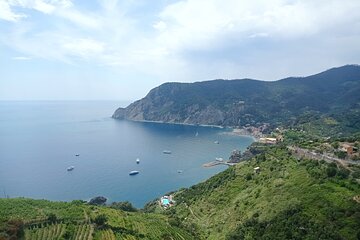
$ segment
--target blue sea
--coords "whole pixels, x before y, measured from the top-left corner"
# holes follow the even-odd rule
[[[152,123],[143,123],[112,119],[111,114],[120,106],[127,106],[126,102],[106,101],[4,101],[0,103],[0,196],[19,197],[67,201],[78,199],[88,200],[99,195],[107,197],[109,202],[118,201],[129,201],[138,207],[143,207],[145,203],[171,191],[190,186],[205,180],[226,168],[224,165],[204,169],[203,164],[212,161],[217,157],[228,158],[233,149],[243,150],[253,142],[253,138],[226,134],[232,130],[207,127]],[[129,172],[134,170],[139,171],[138,175],[130,176]],[[69,166],[76,167],[73,171],[66,171]],[[172,154],[164,154],[162,150],[170,150]],[[140,164],[136,163],[136,158],[140,158]]]

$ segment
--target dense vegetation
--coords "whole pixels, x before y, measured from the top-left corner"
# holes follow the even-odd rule
[[[357,239],[360,235],[360,204],[353,198],[360,194],[360,186],[357,179],[359,177],[348,170],[333,164],[311,160],[297,160],[284,148],[278,146],[267,149],[265,153],[258,155],[250,161],[238,164],[204,182],[179,192],[175,196],[177,206],[164,212],[169,216],[171,225],[184,228],[193,234],[196,239]],[[260,173],[254,173],[254,167],[260,167]]]
[[[44,200],[36,200],[20,198],[14,199],[0,199],[0,239],[36,239],[40,240],[57,239],[77,239],[81,240],[96,239],[192,239],[191,235],[177,227],[171,226],[167,221],[167,217],[159,214],[134,212],[127,212],[103,206],[92,206],[82,201],[74,201],[69,203],[63,202],[52,202]],[[128,207],[130,205],[124,204]]]
[[[350,65],[337,68],[334,68],[318,74],[306,77],[290,78],[272,82],[247,79],[237,80],[218,80],[190,83],[165,83],[156,88],[152,89],[146,97],[130,105],[125,109],[118,109],[112,117],[119,118],[125,118],[137,120],[153,120],[157,121],[202,124],[210,124],[232,126],[243,126],[247,124],[255,125],[267,122],[277,126],[282,125],[290,126],[297,125],[304,120],[308,123],[312,123],[316,125],[313,130],[320,126],[324,125],[327,130],[332,130],[328,134],[335,132],[353,132],[360,129],[360,71],[360,66],[354,65]]]
[[[113,203],[105,207],[105,198],[96,196],[90,204],[83,201],[57,202],[19,198],[13,199],[0,199],[0,240],[7,239],[142,239],[301,239],[360,239],[360,165],[350,165],[359,160],[359,153],[348,155],[347,151],[340,150],[340,144],[348,144],[360,150],[360,66],[346,66],[304,78],[290,78],[275,82],[264,82],[249,80],[225,81],[221,80],[189,84],[171,83],[165,84],[153,90],[143,99],[120,111],[124,114],[139,114],[146,119],[168,121],[189,119],[188,115],[211,106],[210,114],[216,109],[222,112],[222,121],[209,123],[226,125],[249,124],[253,126],[265,121],[279,128],[271,134],[284,136],[284,140],[276,145],[269,145],[258,143],[253,144],[246,153],[238,154],[241,162],[199,184],[173,193],[176,202],[175,206],[165,209],[159,206],[158,200],[151,201],[141,210],[134,208],[130,202]],[[327,163],[319,158],[308,159],[293,149],[307,149],[316,155],[324,153],[340,158],[347,158],[348,164]]]

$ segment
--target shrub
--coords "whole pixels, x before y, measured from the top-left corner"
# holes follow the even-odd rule
[[[352,174],[352,177],[355,178],[360,178],[360,170],[356,170],[358,171],[354,171]]]
[[[327,167],[326,172],[328,177],[334,177],[337,173],[337,169],[334,167]]]
[[[123,202],[113,202],[110,207],[112,208],[121,210],[131,212],[136,212],[137,210],[129,201],[125,201]]]
[[[350,171],[344,168],[340,168],[338,172],[337,173],[338,176],[343,179],[348,178],[349,174],[350,176]]]
[[[97,215],[94,220],[94,223],[99,226],[102,226],[106,224],[107,220],[108,220],[106,215],[104,214],[99,214],[101,215]]]
[[[338,158],[343,159],[345,159],[347,155],[347,153],[343,151],[338,151],[336,152],[335,153],[335,154]]]
[[[57,216],[53,213],[49,213],[47,216],[47,220],[52,223],[56,222],[57,220]]]
[[[251,173],[247,173],[245,177],[246,180],[248,181],[252,179],[252,174]]]

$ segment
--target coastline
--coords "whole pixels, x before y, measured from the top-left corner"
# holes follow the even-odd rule
[[[221,129],[230,128],[232,127],[228,127],[219,125],[201,124],[182,123],[178,122],[167,122],[163,121],[147,120],[143,120],[125,119],[120,119],[114,118],[112,119],[119,120],[123,120],[135,122],[151,123],[168,124],[180,125],[191,126],[209,127],[214,128],[219,128]]]
[[[193,124],[189,123],[171,122],[160,121],[150,120],[142,120],[124,119],[120,119],[114,118],[112,119],[119,120],[123,120],[135,122],[145,123],[149,123],[168,124],[179,125],[190,126],[209,127],[213,128],[226,129],[231,129],[231,132],[225,131],[221,134],[226,134],[230,135],[239,136],[251,137],[254,141],[254,142],[258,142],[259,140],[262,136],[254,134],[250,132],[244,128],[240,128],[227,126],[216,125],[204,124]]]
[[[262,136],[256,135],[250,132],[243,128],[230,128],[233,130],[230,132],[226,132],[222,133],[225,134],[237,136],[243,136],[250,137],[255,141],[253,142],[258,142],[261,137]]]

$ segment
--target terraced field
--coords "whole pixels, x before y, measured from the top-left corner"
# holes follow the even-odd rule
[[[54,240],[61,239],[65,232],[66,225],[64,224],[55,224],[51,225],[42,227],[37,227],[27,228],[25,231],[25,240]]]
[[[137,212],[127,212],[107,207],[92,206],[82,202],[76,201],[68,203],[62,202],[54,202],[42,200],[37,200],[19,198],[15,199],[0,199],[0,239],[47,240],[67,239],[76,240],[93,240],[138,239],[172,239],[176,240],[189,239],[193,239],[192,235],[184,230],[169,224],[166,216],[161,214]],[[100,225],[96,224],[96,218],[100,215],[106,216],[106,222]],[[55,216],[57,220],[51,222],[48,216]]]
[[[111,229],[109,229],[105,230],[99,231],[97,235],[99,235],[94,239],[109,240],[116,240],[116,237],[114,233]]]
[[[83,224],[76,227],[76,231],[74,235],[71,239],[74,240],[91,240],[93,238],[92,235],[94,231],[94,226],[90,224]]]

